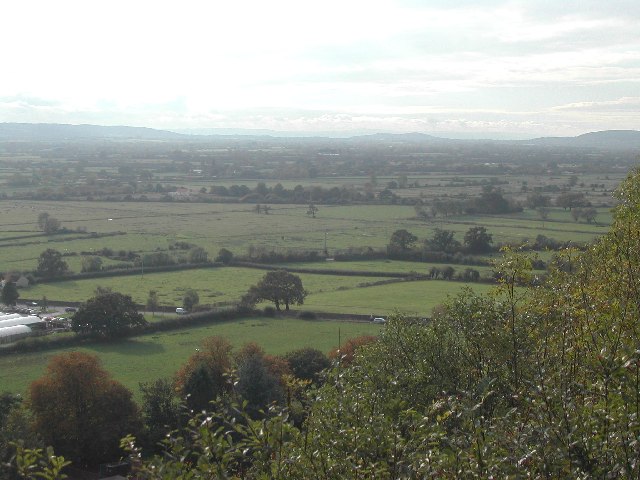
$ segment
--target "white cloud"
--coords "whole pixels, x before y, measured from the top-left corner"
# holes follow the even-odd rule
[[[24,0],[3,5],[0,41],[3,46],[3,74],[0,78],[0,121],[93,121],[107,124],[134,122],[141,125],[223,127],[224,122],[240,121],[247,128],[299,127],[318,128],[337,122],[343,128],[364,124],[392,130],[430,128],[441,125],[463,129],[488,128],[529,129],[567,128],[556,119],[578,109],[590,118],[567,117],[562,120],[586,128],[607,129],[607,123],[637,128],[632,110],[621,116],[604,116],[604,104],[610,113],[621,97],[634,97],[640,89],[640,38],[637,33],[640,9],[635,1],[598,2],[591,0],[564,0],[560,2],[521,0],[475,2],[413,1],[387,0],[330,0],[312,5],[294,0],[215,2],[203,0],[63,1]],[[414,115],[453,115],[452,119],[417,119]],[[279,112],[277,116],[251,114],[261,111]],[[592,108],[562,107],[575,104],[588,105]],[[300,117],[294,112],[316,112]]]

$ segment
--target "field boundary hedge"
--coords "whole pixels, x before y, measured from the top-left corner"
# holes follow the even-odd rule
[[[413,278],[428,279],[427,274],[419,274],[415,272],[382,272],[370,271],[348,270],[322,269],[303,268],[291,267],[284,268],[281,266],[250,262],[244,262],[236,261],[232,265],[263,270],[280,270],[284,269],[290,272],[297,273],[317,274],[324,275],[351,276],[376,277],[399,278],[403,279],[408,277]]]
[[[138,266],[134,266],[130,268],[97,271],[93,272],[84,272],[69,274],[58,277],[47,279],[40,277],[36,279],[35,284],[41,284],[61,282],[75,280],[83,280],[97,278],[103,278],[123,276],[142,275],[142,268]],[[225,265],[220,262],[208,262],[206,263],[191,263],[167,265],[144,267],[144,273],[152,273],[165,272],[211,268],[218,268]]]

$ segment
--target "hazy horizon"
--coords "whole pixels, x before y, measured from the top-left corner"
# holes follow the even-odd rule
[[[635,130],[640,124],[640,36],[636,33],[640,17],[640,2],[625,0],[605,3],[592,0],[568,0],[561,2],[518,0],[459,1],[454,7],[441,0],[329,1],[316,8],[288,0],[266,3],[247,0],[225,5],[202,1],[96,2],[27,0],[6,4],[0,40],[7,46],[0,88],[0,122],[53,123],[142,126],[173,131],[196,129],[261,130],[299,134],[311,133],[350,136],[363,132],[422,133],[450,138],[524,139],[545,136],[573,136],[600,130]]]

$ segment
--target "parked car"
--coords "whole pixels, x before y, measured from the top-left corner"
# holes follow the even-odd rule
[[[386,322],[387,321],[383,318],[381,317],[377,317],[373,319],[372,322],[378,324],[385,324]]]
[[[77,310],[77,308],[75,307],[66,307],[65,310],[65,312],[70,313],[76,312]]]

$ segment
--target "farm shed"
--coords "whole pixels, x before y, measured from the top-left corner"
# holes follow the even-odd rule
[[[0,321],[7,320],[15,318],[21,317],[22,315],[18,313],[14,313],[12,314],[6,314],[0,315]]]
[[[31,333],[31,327],[24,325],[16,325],[8,327],[0,328],[0,344],[10,343],[30,335]]]
[[[44,325],[44,322],[39,317],[35,316],[29,316],[25,317],[19,316],[21,317],[4,320],[0,320],[0,329],[3,328],[15,326],[20,325],[33,325],[40,324]]]

